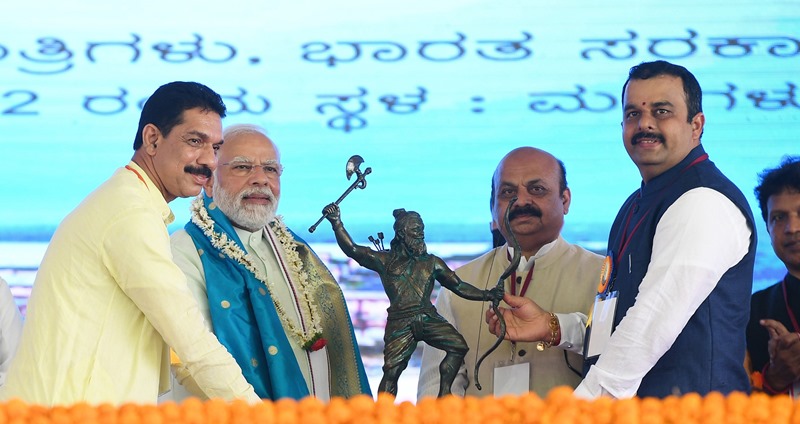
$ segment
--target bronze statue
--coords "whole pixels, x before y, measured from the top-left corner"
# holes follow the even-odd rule
[[[385,336],[383,376],[377,391],[396,395],[399,376],[406,367],[419,341],[423,341],[447,353],[440,366],[441,379],[439,397],[450,394],[452,384],[468,350],[466,341],[451,324],[438,314],[430,300],[435,281],[460,296],[470,300],[499,302],[503,296],[503,287],[496,287],[490,290],[481,290],[461,280],[441,258],[428,254],[424,240],[424,225],[419,213],[397,209],[393,212],[395,237],[390,244],[390,249],[377,251],[354,243],[342,224],[338,204],[332,203],[324,208],[323,215],[331,222],[337,242],[346,255],[354,259],[362,266],[378,273],[390,301]]]

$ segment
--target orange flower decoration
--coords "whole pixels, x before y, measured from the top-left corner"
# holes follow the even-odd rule
[[[532,393],[519,396],[487,397],[481,398],[448,396],[440,399],[424,398],[415,405],[409,402],[399,402],[391,395],[380,393],[376,399],[361,394],[350,399],[336,398],[326,403],[310,396],[298,401],[287,399],[250,405],[243,401],[230,402],[217,399],[202,402],[197,399],[188,399],[180,404],[169,402],[158,405],[127,404],[116,406],[105,404],[95,406],[83,403],[67,406],[44,407],[13,400],[0,404],[0,424],[496,424],[590,423],[597,424],[683,424],[687,423],[710,424],[785,424],[800,424],[800,402],[793,401],[788,395],[770,396],[764,393],[748,395],[741,393],[721,394],[670,396],[664,399],[648,398],[614,399],[602,398],[590,401],[575,398],[569,387],[560,387],[553,390],[543,399]]]

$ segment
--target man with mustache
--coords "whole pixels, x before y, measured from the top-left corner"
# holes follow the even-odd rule
[[[468,348],[463,338],[454,327],[438,314],[430,299],[436,281],[457,295],[473,301],[490,301],[502,298],[502,291],[494,289],[481,290],[461,280],[446,264],[441,258],[428,254],[424,240],[424,224],[418,212],[397,209],[393,211],[395,236],[391,241],[389,250],[374,251],[370,248],[355,244],[341,222],[339,206],[332,203],[323,209],[323,215],[331,222],[337,242],[346,255],[354,259],[362,266],[378,273],[385,291],[390,301],[384,338],[384,357],[383,376],[377,391],[397,395],[397,384],[401,373],[406,367],[419,341],[423,341],[429,345],[446,352],[439,366],[442,374],[442,383],[437,394],[441,397],[450,394],[451,384]]]
[[[203,325],[203,319],[182,272],[172,261],[167,226],[174,218],[167,203],[178,197],[196,196],[215,168],[214,151],[223,143],[221,120],[226,111],[220,96],[206,86],[191,82],[173,82],[159,87],[143,105],[130,163],[120,168],[62,221],[52,238],[36,276],[19,347],[2,390],[2,399],[19,398],[27,402],[46,405],[67,405],[84,401],[92,404],[155,403],[159,394],[169,388],[169,345],[184,359],[199,388],[210,397],[241,398],[256,402],[260,400],[229,353]]]
[[[564,164],[549,153],[532,147],[520,147],[509,152],[499,163],[493,175],[490,199],[492,227],[498,228],[506,240],[510,240],[509,229],[503,224],[504,214],[511,198],[518,197],[509,215],[510,230],[520,245],[521,260],[519,266],[504,284],[506,292],[519,295],[532,300],[542,307],[539,315],[547,331],[536,338],[524,343],[503,342],[482,364],[478,378],[483,389],[478,390],[473,381],[473,371],[478,358],[497,341],[483,321],[487,305],[463,300],[443,290],[438,293],[436,309],[454,325],[467,341],[469,352],[461,363],[452,390],[454,394],[477,396],[499,395],[532,391],[543,397],[554,387],[565,385],[576,387],[582,378],[570,368],[580,369],[582,362],[583,331],[602,264],[601,257],[563,239],[560,234],[571,203],[571,192],[568,186]],[[504,243],[480,257],[458,268],[455,273],[463,279],[484,288],[493,287],[509,264],[514,253],[511,245]],[[418,398],[435,395],[441,381],[438,366],[442,356],[439,350],[424,346],[418,389]],[[578,310],[582,315],[569,314]]]
[[[702,92],[696,78],[685,68],[662,60],[633,66],[622,92],[623,117],[622,128],[624,146],[642,176],[641,186],[623,204],[611,228],[603,283],[599,287],[585,346],[587,375],[574,393],[584,398],[649,396],[662,398],[673,394],[748,391],[751,387],[743,365],[745,357],[745,328],[748,321],[756,243],[753,217],[747,201],[741,192],[710,160],[701,143],[705,120],[702,110]],[[511,340],[524,340],[545,330],[542,324],[534,321],[537,308],[521,299],[506,299],[515,310],[505,310]],[[496,316],[487,313],[487,320],[495,327]]]
[[[235,358],[258,395],[265,399],[302,398],[311,395],[324,400],[334,397],[350,397],[360,394],[371,394],[342,291],[326,267],[306,243],[287,228],[276,213],[281,193],[281,175],[283,170],[278,149],[261,127],[239,123],[226,128],[223,134],[224,143],[216,153],[217,171],[204,189],[204,196],[196,198],[192,205],[192,218],[183,229],[173,234],[171,242],[175,261],[184,272],[209,327]],[[177,378],[192,396],[206,398],[197,388],[187,368],[177,360],[173,367]]]
[[[786,156],[779,167],[765,170],[760,175],[759,185],[754,190],[772,242],[774,252],[787,268],[787,274],[779,283],[753,294],[751,301],[751,313],[747,331],[747,346],[752,369],[761,373],[763,380],[761,389],[772,394],[790,394],[795,400],[800,399],[800,326],[797,321],[800,316],[800,156]]]

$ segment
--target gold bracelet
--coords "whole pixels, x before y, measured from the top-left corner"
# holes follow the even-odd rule
[[[542,341],[538,342],[537,346],[537,350],[541,352],[548,348],[553,346],[560,337],[560,324],[557,317],[554,313],[550,312],[549,315],[550,315],[548,324],[550,331],[550,337],[549,341]]]

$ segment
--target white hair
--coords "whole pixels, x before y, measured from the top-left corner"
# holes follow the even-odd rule
[[[280,152],[278,147],[271,139],[264,128],[260,126],[252,124],[234,124],[227,127],[223,130],[223,140],[235,137],[240,135],[253,134],[261,135],[267,138],[272,145],[278,158],[280,158]]]
[[[257,133],[262,135],[267,136],[267,132],[263,127],[253,124],[233,124],[226,127],[223,132],[223,137],[230,135],[234,135],[242,133]]]

